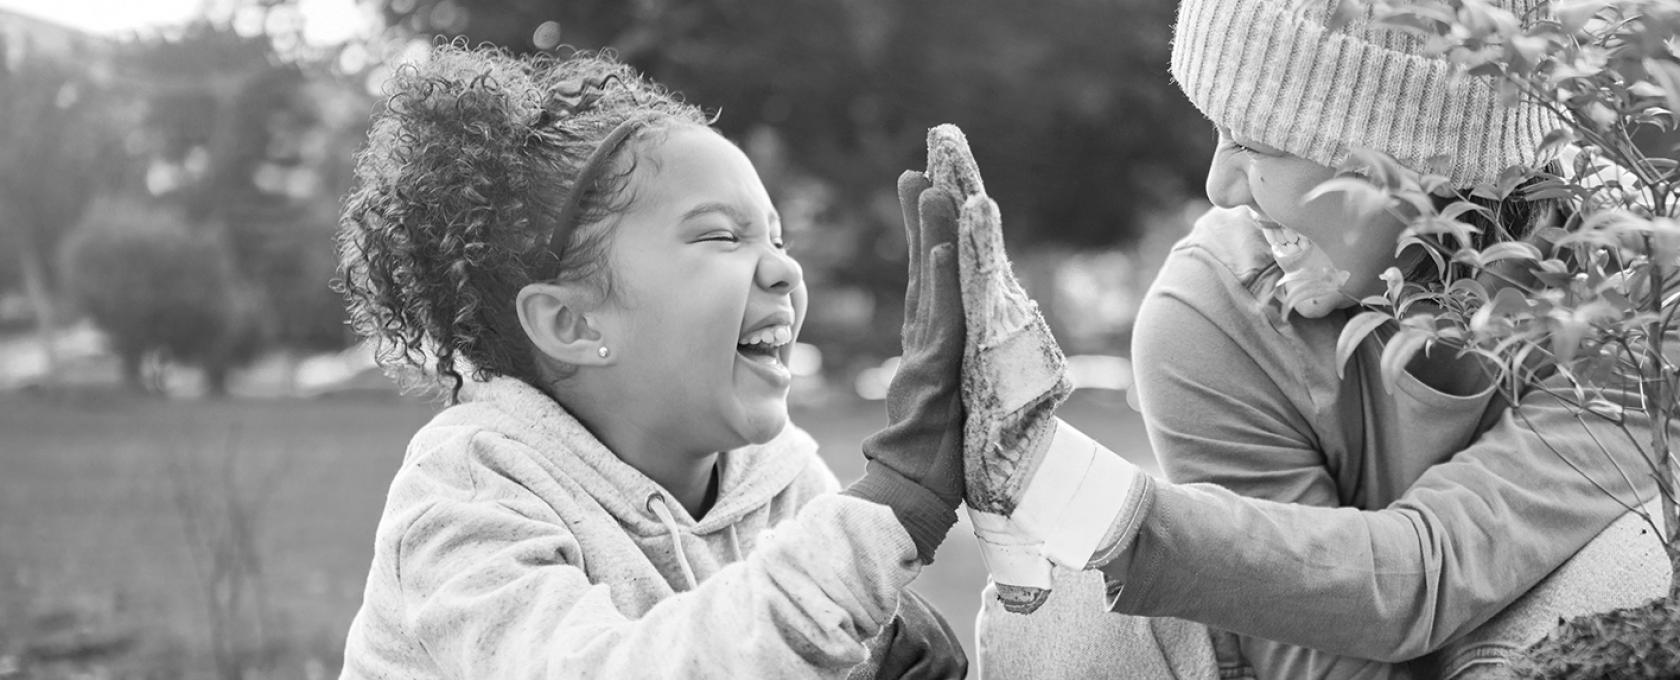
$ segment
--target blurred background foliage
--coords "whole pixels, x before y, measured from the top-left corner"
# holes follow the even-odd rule
[[[1020,250],[1135,246],[1150,216],[1198,194],[1212,140],[1206,125],[1170,83],[1166,71],[1173,3],[1075,0],[920,0],[784,0],[772,3],[744,0],[532,1],[390,0],[380,3],[385,21],[413,33],[457,36],[529,53],[564,46],[606,48],[719,115],[718,126],[752,153],[777,201],[795,212],[793,240],[816,295],[855,301],[844,305],[813,305],[809,337],[843,365],[858,353],[879,356],[897,353],[892,321],[901,314],[903,250],[892,181],[902,169],[923,167],[926,130],[939,122],[956,123],[967,132],[992,194],[1003,207],[1009,234]],[[1118,352],[1112,337],[1090,339],[1105,352]],[[1052,286],[1040,285],[1041,300],[1053,293]]]
[[[235,370],[264,355],[297,358],[347,347],[341,301],[325,287],[332,270],[331,235],[353,160],[389,69],[445,38],[495,44],[519,53],[609,50],[718,115],[718,126],[751,154],[782,211],[816,299],[804,339],[823,351],[825,375],[842,381],[896,353],[904,259],[893,185],[899,171],[922,167],[926,129],[946,121],[967,131],[992,193],[1001,204],[1023,274],[1074,351],[1123,352],[1132,301],[1150,272],[1136,252],[1155,224],[1179,225],[1178,210],[1198,194],[1212,135],[1166,77],[1171,3],[1079,0],[849,0],[565,0],[380,0],[361,3],[376,29],[353,40],[323,46],[303,39],[302,0],[245,0],[210,4],[195,22],[116,38],[87,35],[20,15],[0,14],[0,100],[0,247],[0,329],[33,330],[42,340],[32,374],[45,383],[64,375],[52,337],[88,318],[106,334],[131,388],[149,389],[141,364],[192,364],[202,371],[205,393],[222,394]],[[188,324],[157,310],[194,308],[199,318]],[[166,273],[192,285],[136,286]],[[117,322],[116,307],[154,310]]]
[[[0,8],[0,465],[0,678],[322,678],[335,676],[345,631],[359,600],[383,494],[409,436],[437,407],[401,399],[344,325],[343,301],[327,287],[335,269],[332,238],[354,159],[391,70],[442,40],[495,43],[517,53],[609,50],[707,109],[753,159],[779,208],[813,295],[799,355],[814,372],[797,380],[791,409],[843,481],[860,473],[856,443],[884,422],[878,400],[898,348],[905,261],[894,182],[902,170],[923,167],[926,129],[948,121],[963,127],[1003,211],[1014,263],[1074,360],[1079,390],[1062,414],[1146,466],[1140,425],[1114,390],[1130,382],[1124,355],[1136,302],[1162,255],[1195,212],[1213,135],[1166,76],[1171,2],[1108,0],[205,0],[197,19],[120,34],[93,33]],[[969,641],[984,569],[970,542],[950,540],[918,586]],[[322,3],[355,4],[366,25],[323,42],[312,24]],[[135,400],[128,391],[174,398]]]
[[[813,434],[840,480],[860,474],[856,443],[885,422],[878,399],[897,347],[905,262],[894,185],[900,171],[924,167],[925,130],[945,121],[962,126],[1004,215],[1013,262],[1068,352],[1080,388],[1058,413],[1138,464],[1153,466],[1141,425],[1117,392],[1131,380],[1124,358],[1137,302],[1167,248],[1198,214],[1213,132],[1170,83],[1167,69],[1173,1],[1144,0],[204,0],[199,18],[120,35],[95,34],[0,8],[0,466],[0,678],[334,678],[346,628],[359,602],[384,491],[411,435],[437,407],[389,397],[395,390],[345,328],[343,301],[327,287],[335,269],[332,238],[354,159],[390,71],[443,39],[493,44],[521,53],[608,50],[718,115],[718,126],[752,157],[779,208],[813,294],[802,342],[821,352],[820,371],[796,380],[792,419]],[[949,540],[916,585],[970,642],[984,569],[971,541]],[[313,7],[354,2],[367,26],[326,41],[314,37]],[[176,396],[232,394],[240,399],[134,399],[107,386]]]

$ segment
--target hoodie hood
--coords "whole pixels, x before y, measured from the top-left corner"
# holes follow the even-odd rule
[[[719,487],[715,503],[702,519],[695,519],[658,484],[620,459],[557,402],[529,384],[513,378],[498,377],[486,382],[470,382],[461,390],[462,402],[443,411],[417,435],[417,439],[431,429],[465,427],[491,432],[523,445],[534,461],[558,480],[570,480],[569,486],[591,497],[633,534],[646,537],[667,534],[668,528],[649,507],[650,498],[659,496],[670,511],[670,519],[690,533],[701,536],[725,530],[749,514],[762,509],[796,482],[813,464],[821,465],[814,439],[791,423],[771,441],[719,453]]]

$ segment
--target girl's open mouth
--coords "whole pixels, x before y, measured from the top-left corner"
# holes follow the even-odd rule
[[[792,340],[792,326],[779,324],[759,329],[747,334],[737,345],[737,353],[750,361],[771,366],[782,367],[785,363],[783,356],[785,350]]]

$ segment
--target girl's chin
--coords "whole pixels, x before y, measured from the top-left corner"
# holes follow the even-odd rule
[[[755,445],[767,443],[780,435],[790,421],[786,403],[783,399],[779,404],[762,404],[746,410],[744,420],[737,429],[739,434],[750,444]]]

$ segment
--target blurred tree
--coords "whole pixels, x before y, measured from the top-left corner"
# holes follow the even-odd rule
[[[117,124],[121,109],[97,79],[100,59],[49,54],[20,45],[7,45],[0,35],[0,250],[8,254],[0,267],[0,288],[20,283],[32,307],[47,364],[47,379],[56,374],[57,364],[53,338],[58,322],[53,254],[64,235],[82,215],[96,192],[115,183],[125,166]]]
[[[225,394],[228,369],[252,358],[259,346],[261,311],[255,290],[234,272],[229,247],[223,242],[189,225],[183,213],[143,197],[101,199],[64,242],[61,255],[68,291],[79,306],[107,334],[111,346],[120,359],[125,383],[136,390],[153,391],[162,388],[158,376],[146,376],[147,358],[173,359],[203,366],[206,391],[213,395]]]
[[[271,33],[244,34],[227,22],[202,21],[136,42],[125,61],[125,74],[145,106],[144,136],[149,191],[178,206],[198,235],[225,244],[232,275],[264,311],[260,340],[290,350],[310,351],[340,348],[346,344],[343,303],[328,287],[334,264],[331,235],[336,224],[337,200],[347,179],[354,139],[364,135],[368,98],[358,87],[322,67],[279,54]],[[213,362],[246,354],[240,347],[202,354],[211,373],[227,371]],[[252,339],[237,334],[220,336],[229,342],[246,343]]]
[[[266,34],[243,35],[227,24],[200,19],[174,32],[147,36],[129,47],[123,74],[146,104],[146,152],[150,155],[149,189],[179,202],[192,222],[209,222],[279,209],[288,197],[283,187],[264,186],[258,175],[296,167],[298,160],[297,139],[314,121],[308,102],[301,96],[306,78],[300,65],[279,58]]]
[[[407,34],[460,36],[526,52],[568,47],[615,50],[626,60],[702,105],[721,110],[720,127],[737,140],[769,128],[787,155],[785,175],[764,177],[774,193],[814,177],[828,187],[814,221],[846,237],[821,236],[824,252],[798,251],[815,283],[870,290],[880,333],[863,334],[875,355],[896,352],[895,322],[902,294],[903,251],[892,180],[904,169],[922,167],[925,130],[940,122],[955,122],[966,131],[1015,241],[1079,247],[1124,244],[1137,236],[1142,215],[1198,194],[1211,143],[1198,114],[1174,91],[1167,74],[1172,3],[1119,0],[920,0],[777,0],[565,0],[380,0],[386,23]]]

